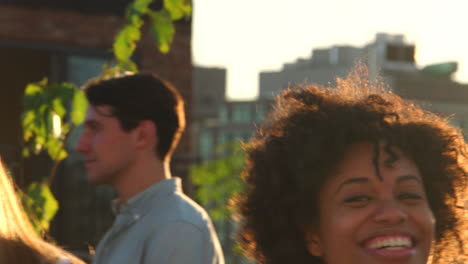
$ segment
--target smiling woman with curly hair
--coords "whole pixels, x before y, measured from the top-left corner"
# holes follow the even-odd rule
[[[413,103],[385,90],[381,83],[368,81],[364,67],[359,67],[345,79],[337,79],[337,88],[328,88],[311,85],[288,89],[278,96],[276,107],[247,146],[247,161],[243,176],[247,184],[246,190],[240,196],[238,205],[242,218],[242,245],[247,254],[260,263],[329,264],[401,263],[422,264],[463,263],[466,257],[466,227],[462,226],[467,219],[463,204],[466,193],[467,180],[466,145],[460,130],[449,125],[446,119],[422,109]]]

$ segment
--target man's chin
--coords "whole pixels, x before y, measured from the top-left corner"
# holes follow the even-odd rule
[[[88,173],[87,180],[89,184],[98,186],[103,185],[109,185],[108,180],[107,180],[103,177],[99,177],[99,175],[89,174]]]

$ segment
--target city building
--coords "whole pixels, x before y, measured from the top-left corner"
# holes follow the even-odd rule
[[[218,114],[217,118],[211,120],[198,127],[198,131],[197,135],[198,142],[196,143],[197,155],[200,160],[210,160],[216,158],[220,158],[216,148],[224,145],[228,143],[244,141],[245,142],[252,137],[258,124],[263,120],[266,114],[271,109],[271,101],[264,100],[262,101],[225,101],[218,109]]]
[[[125,23],[124,17],[125,9],[132,0],[79,0],[0,0],[0,48],[2,80],[2,95],[0,99],[0,119],[2,123],[0,134],[0,154],[7,165],[13,172],[18,183],[23,186],[34,180],[40,179],[50,172],[51,162],[45,155],[25,160],[21,156],[22,136],[21,125],[22,98],[26,84],[47,78],[51,82],[71,82],[79,86],[83,84],[86,80],[99,74],[104,63],[112,63],[112,46],[116,35]],[[115,196],[109,189],[92,187],[87,184],[81,156],[72,151],[77,134],[73,134],[69,142],[70,155],[59,169],[59,175],[55,178],[52,189],[61,206],[52,224],[52,235],[58,243],[70,249],[87,251],[89,245],[94,246],[111,224],[113,218],[109,202]],[[192,93],[191,38],[191,20],[184,20],[176,23],[176,32],[174,41],[168,54],[160,54],[149,32],[144,32],[135,55],[135,60],[142,72],[153,72],[170,81],[179,89],[185,100],[187,109],[191,109]],[[183,177],[187,174],[192,148],[190,134],[185,132],[173,159],[174,174]],[[163,1],[156,1],[153,8],[159,8]],[[191,119],[187,123],[190,131]],[[24,170],[18,168],[25,163]]]
[[[313,49],[312,56],[308,59],[299,59],[293,63],[285,63],[281,71],[275,72],[260,72],[259,97],[263,99],[271,99],[280,90],[288,87],[306,82],[311,82],[326,85],[333,83],[336,77],[344,77],[355,64],[357,60],[361,60],[367,64],[369,71],[371,77],[391,70],[396,71],[413,72],[417,71],[414,58],[415,50],[414,44],[406,42],[403,35],[391,35],[383,33],[377,33],[375,41],[363,47],[341,46],[333,46],[329,48]]]
[[[197,164],[209,165],[212,161],[229,156],[232,144],[237,144],[241,141],[247,141],[253,134],[257,124],[261,122],[269,110],[271,101],[228,101],[226,98],[226,69],[195,66],[193,77],[194,83],[193,102],[193,117],[192,134],[194,149],[193,157]],[[236,242],[234,234],[237,227],[235,223],[227,218],[221,219],[213,218],[224,253],[225,257],[226,263],[236,263],[251,264],[244,258],[238,252],[233,249]],[[222,199],[216,199],[204,205],[209,211]],[[228,169],[225,173],[233,173],[226,176],[232,179],[239,177],[238,173],[234,173]],[[223,181],[219,179],[214,181],[208,179],[207,185],[218,184]],[[231,168],[238,166],[229,161],[225,160]],[[208,174],[201,173],[207,177],[213,178]],[[219,186],[220,190],[227,186]],[[226,174],[218,176],[224,177]]]
[[[294,63],[284,64],[283,69],[277,72],[260,72],[260,99],[270,99],[281,90],[297,84],[308,82],[318,83],[325,86],[333,84],[336,77],[345,77],[359,59],[367,65],[370,77],[375,78],[379,73],[389,88],[403,97],[413,100],[429,110],[433,111],[449,118],[454,125],[466,130],[465,135],[468,135],[468,85],[453,81],[452,77],[457,69],[457,62],[445,62],[427,66],[421,69],[417,67],[415,59],[415,45],[406,41],[403,35],[393,35],[382,33],[377,33],[375,41],[363,47],[341,46],[334,46],[327,48],[313,50],[311,58],[307,59],[299,59]]]
[[[454,63],[445,63],[437,65],[432,65],[441,68],[438,73],[433,72],[429,72],[424,69],[415,73],[394,72],[385,79],[394,87],[394,91],[403,97],[413,100],[424,107],[424,108],[448,118],[452,124],[462,129],[466,139],[468,139],[468,84],[462,84],[454,81],[449,77],[456,71],[452,70],[447,71],[442,68],[448,67],[453,68]]]
[[[226,101],[226,69],[222,68],[213,68],[197,66],[194,66],[193,81],[193,116],[195,121],[203,121],[199,119],[212,119],[217,117],[217,111],[220,105]]]
[[[194,91],[193,96],[194,100],[193,111],[194,115],[193,117],[194,123],[192,127],[196,160],[201,161],[210,160],[219,157],[216,151],[218,147],[231,142],[246,141],[253,135],[255,128],[255,124],[260,123],[270,108],[271,100],[242,101],[228,101],[226,98],[226,70],[219,68],[209,68],[194,66]]]

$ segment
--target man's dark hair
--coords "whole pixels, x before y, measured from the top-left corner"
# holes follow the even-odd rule
[[[337,88],[327,88],[316,85],[301,86],[284,91],[278,96],[276,108],[269,116],[256,135],[246,146],[247,156],[243,177],[246,182],[246,189],[237,197],[238,208],[242,216],[241,230],[242,245],[247,254],[261,263],[276,264],[284,263],[307,264],[324,264],[323,260],[310,254],[306,247],[305,232],[319,223],[319,195],[323,186],[332,176],[348,148],[354,143],[369,142],[378,147],[379,142],[385,142],[384,146],[389,155],[395,148],[415,162],[421,173],[429,205],[435,217],[435,241],[432,254],[433,263],[462,263],[467,249],[465,216],[460,201],[466,193],[467,175],[467,146],[459,129],[450,125],[447,120],[422,109],[414,103],[382,89],[368,81],[368,76],[357,70],[346,79],[337,79]]]
[[[111,107],[112,111],[111,115],[119,120],[122,129],[128,132],[138,126],[139,122],[146,120],[152,121],[155,125],[157,129],[157,143],[156,154],[162,160],[168,160],[177,145],[185,126],[185,118],[183,102],[182,98],[177,90],[168,82],[153,74],[134,74],[102,81],[90,84],[86,90],[86,95],[91,106],[107,105]]]

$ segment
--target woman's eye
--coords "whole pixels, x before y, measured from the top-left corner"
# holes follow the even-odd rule
[[[362,207],[372,200],[370,196],[361,195],[359,196],[353,196],[348,198],[344,200],[344,203],[353,207]]]
[[[402,193],[398,195],[398,198],[403,200],[414,201],[418,201],[423,199],[423,196],[416,193]]]

